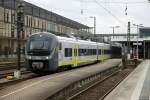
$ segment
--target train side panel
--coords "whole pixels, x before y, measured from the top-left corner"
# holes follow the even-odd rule
[[[97,61],[98,60],[97,57],[97,47],[96,43],[92,43],[91,41],[91,44],[87,42],[88,43],[83,43],[81,40],[79,47],[78,52],[79,50],[78,61],[79,66],[80,65],[92,63]]]
[[[112,58],[111,57],[111,53],[110,44],[105,44],[104,47],[104,60]]]
[[[59,54],[58,52],[59,59],[58,63],[60,63],[58,65],[62,67],[64,67],[68,65],[69,65],[73,66],[74,64],[74,58],[73,60],[74,52],[74,47],[76,44],[77,43],[69,42],[68,42],[61,40],[59,44],[60,44],[61,47],[59,49]]]
[[[102,62],[104,59],[104,43],[99,43],[97,44],[98,46],[98,51],[97,49],[98,55],[98,61]]]

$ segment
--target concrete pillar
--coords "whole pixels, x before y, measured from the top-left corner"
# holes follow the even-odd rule
[[[145,59],[146,58],[145,55],[146,52],[144,51],[146,51],[145,48],[146,50],[145,41],[143,41],[144,42],[144,46],[143,50],[144,48],[143,53],[143,58]]]
[[[149,43],[147,41],[147,59],[149,59],[149,49],[148,46],[149,48]]]

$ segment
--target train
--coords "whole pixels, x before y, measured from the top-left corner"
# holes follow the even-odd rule
[[[46,32],[37,32],[39,33],[35,33],[30,36],[26,44],[25,55],[27,67],[27,69],[35,73],[41,73],[54,72],[58,70],[60,68],[71,68],[76,67],[87,64],[91,64],[91,63],[104,61],[104,60],[112,58],[112,56],[111,51],[115,51],[114,49],[118,50],[117,51],[115,55],[121,55],[121,46],[113,46],[113,47],[109,44],[105,43],[101,43],[73,38],[67,37],[57,36],[52,33]]]

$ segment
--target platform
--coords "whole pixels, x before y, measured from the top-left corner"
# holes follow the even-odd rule
[[[149,100],[150,92],[150,60],[146,60],[140,64],[130,75],[115,88],[104,100]]]
[[[85,78],[94,74],[100,72],[109,68],[111,68],[117,66],[121,63],[121,60],[119,59],[111,59],[109,60],[108,60],[103,63],[92,65],[91,65],[87,67],[79,68],[69,71],[67,71],[50,75],[45,76],[32,79],[16,84],[8,87],[4,89],[0,90],[0,100],[44,100],[62,89],[70,84]]]

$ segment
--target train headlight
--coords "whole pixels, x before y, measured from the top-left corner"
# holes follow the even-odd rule
[[[48,55],[46,58],[47,59],[49,59]]]
[[[30,57],[29,55],[29,59],[32,59],[31,55]]]
[[[33,58],[30,56],[25,57],[28,59],[29,59]]]

